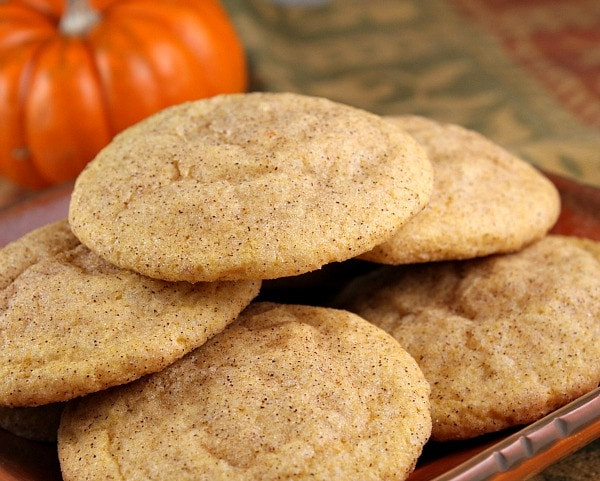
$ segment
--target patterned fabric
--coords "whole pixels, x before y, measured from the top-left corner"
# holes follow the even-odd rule
[[[256,90],[291,91],[327,97],[382,114],[413,113],[460,124],[479,131],[539,167],[591,184],[600,185],[600,3],[596,0],[349,0],[300,2],[259,0],[251,2],[226,2],[247,48],[252,68],[252,88]]]

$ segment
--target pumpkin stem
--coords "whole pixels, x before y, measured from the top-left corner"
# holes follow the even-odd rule
[[[68,35],[80,36],[86,34],[100,19],[100,15],[97,10],[91,7],[88,0],[66,0],[66,6],[65,11],[59,23],[59,29],[63,34]]]

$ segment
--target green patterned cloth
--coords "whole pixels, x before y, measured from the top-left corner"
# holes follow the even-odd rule
[[[527,0],[406,0],[273,1],[261,0],[248,1],[226,0],[225,5],[230,12],[247,49],[251,73],[251,90],[290,91],[325,97],[385,115],[412,113],[462,125],[480,132],[538,167],[600,187],[600,72],[600,2],[593,0],[555,0],[546,2]],[[596,441],[535,476],[534,481],[583,481],[600,480],[600,441]],[[595,49],[587,49],[577,65],[558,65],[552,51],[544,51],[544,45],[568,48],[575,40],[596,39]],[[576,75],[595,74],[599,96],[578,86],[587,84]],[[595,61],[598,69],[585,68]]]
[[[326,97],[382,114],[388,115],[410,113],[425,115],[439,120],[457,123],[480,132],[539,167],[588,183],[600,186],[600,130],[584,122],[562,104],[557,95],[535,79],[530,70],[520,65],[495,32],[488,32],[485,25],[465,16],[460,8],[474,2],[435,0],[362,0],[295,2],[278,2],[263,0],[244,2],[229,0],[224,2],[231,13],[246,46],[250,60],[253,90],[290,91]],[[559,17],[537,15],[536,22],[546,22],[550,29]],[[571,1],[571,5],[581,4],[581,11],[590,15],[589,2]]]

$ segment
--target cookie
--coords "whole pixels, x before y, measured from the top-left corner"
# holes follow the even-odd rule
[[[94,252],[116,265],[153,277],[173,281],[203,281],[275,278],[302,274],[332,262],[351,258],[380,244],[427,203],[432,189],[432,168],[422,148],[408,135],[376,115],[324,99],[285,93],[254,93],[217,96],[168,108],[121,133],[92,161],[77,179],[69,208],[69,221],[76,236]]]
[[[35,407],[16,407],[12,408],[0,407],[0,428],[10,432],[20,437],[34,441],[53,442],[57,441],[57,435],[61,414],[65,403],[54,403]]]
[[[352,283],[337,302],[391,333],[418,362],[432,388],[433,440],[460,439],[532,422],[598,386],[600,375],[600,242],[557,236],[548,236],[517,253],[492,256],[483,259],[403,266],[386,266]]]
[[[258,293],[260,281],[249,281],[193,284],[158,281],[111,265],[80,244],[71,232],[66,221],[60,221],[34,231],[2,249],[0,253],[0,386],[0,406],[34,406],[57,402],[131,381],[141,376],[161,369],[200,345],[235,319],[239,313]]]
[[[389,122],[404,129],[416,138],[426,150],[434,168],[434,187],[430,201],[424,210],[404,225],[389,239],[360,258],[386,264],[399,264],[471,258],[485,255],[515,251],[545,235],[557,220],[560,210],[560,201],[558,191],[549,180],[529,164],[513,155],[476,132],[451,124],[442,124],[426,118],[408,115],[388,118]]]
[[[206,479],[217,480],[336,479],[353,480],[376,479],[404,479],[412,469],[430,432],[429,387],[415,362],[392,337],[354,314],[333,309],[269,303],[257,303],[250,306],[235,323],[201,347],[162,371],[127,385],[70,402],[62,417],[58,438],[60,463],[65,481],[102,478],[160,480]]]

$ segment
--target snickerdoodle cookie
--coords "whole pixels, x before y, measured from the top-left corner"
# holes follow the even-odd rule
[[[426,118],[408,115],[387,118],[389,122],[410,132],[425,149],[434,168],[434,187],[430,201],[423,211],[405,224],[387,241],[365,254],[360,258],[386,264],[402,264],[442,260],[463,259],[497,253],[515,251],[545,235],[556,221],[560,211],[560,200],[557,190],[552,183],[532,166],[475,132],[453,124],[442,124]]]
[[[66,221],[60,221],[36,230],[0,250],[0,396],[0,406],[34,406],[61,401],[133,380],[141,376],[161,369],[200,345],[233,321],[258,292],[260,281],[252,281],[188,284],[159,281],[111,265],[82,245],[72,234]]]
[[[175,106],[156,114],[119,134],[83,171],[76,182],[70,206],[69,218],[74,234],[93,251],[114,264],[158,279],[197,281],[278,278],[315,270],[327,263],[351,258],[380,244],[427,203],[432,189],[432,168],[421,146],[410,135],[376,115],[325,99],[285,93],[250,93],[218,96]]]
[[[102,478],[137,480],[269,480],[292,479],[331,480],[404,479],[412,469],[430,433],[429,387],[416,363],[390,335],[355,315],[345,311],[304,306],[257,303],[249,307],[238,320],[198,349],[162,371],[127,385],[70,402],[63,415],[58,438],[61,467],[65,481]]]
[[[418,362],[432,388],[433,438],[439,440],[466,438],[535,420],[598,386],[600,377],[600,242],[569,237],[548,236],[517,253],[498,255],[480,259],[408,266],[386,266],[354,282],[344,293],[337,305],[345,306],[392,334]]]

